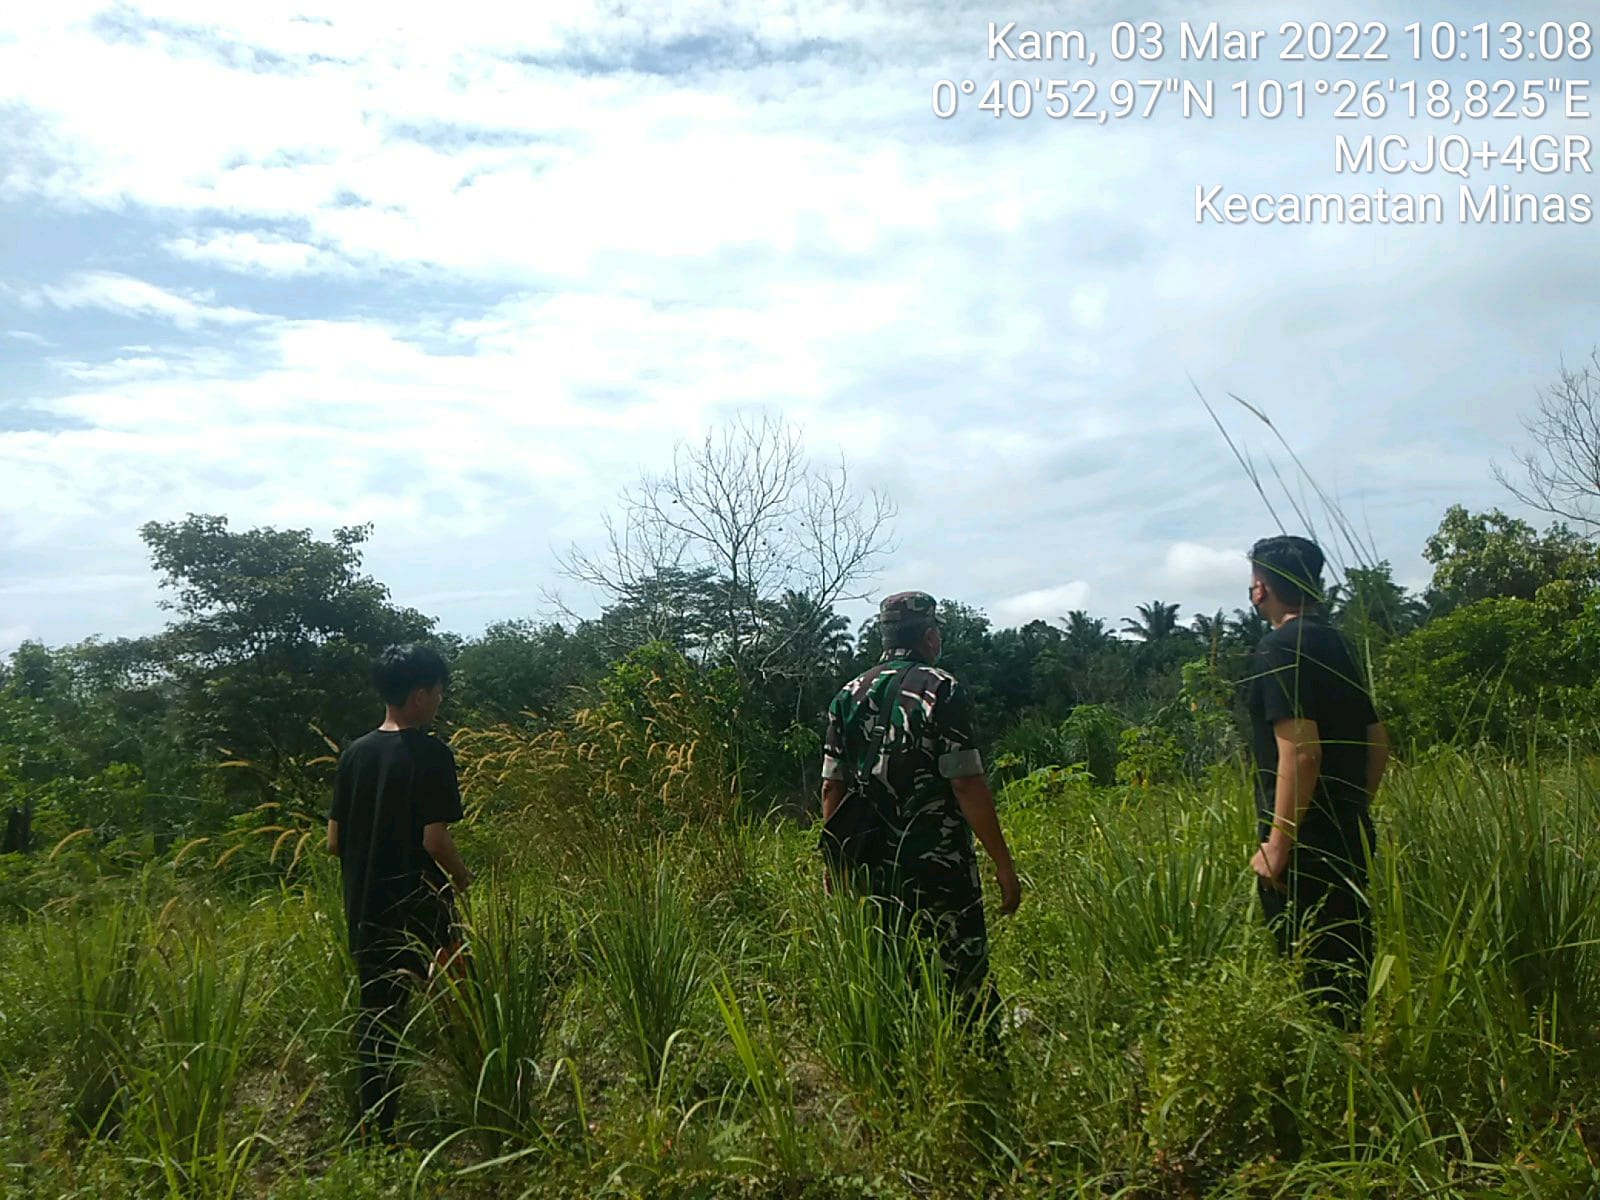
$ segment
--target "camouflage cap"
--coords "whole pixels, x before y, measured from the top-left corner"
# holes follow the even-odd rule
[[[920,591],[905,591],[889,595],[879,604],[879,627],[897,632],[920,631],[938,622],[937,603],[932,595]]]

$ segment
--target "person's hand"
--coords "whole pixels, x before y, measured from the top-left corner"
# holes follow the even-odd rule
[[[1269,886],[1280,892],[1287,890],[1283,877],[1287,870],[1289,855],[1287,848],[1277,848],[1270,840],[1261,844],[1252,860],[1251,865],[1256,875]]]
[[[1001,894],[1001,902],[998,910],[1003,916],[1016,912],[1021,900],[1021,886],[1013,863],[1009,861],[1002,865],[997,864],[996,875]]]

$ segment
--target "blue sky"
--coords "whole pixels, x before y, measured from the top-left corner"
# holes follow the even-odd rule
[[[1332,174],[1333,120],[1183,120],[1173,112],[1105,125],[930,112],[934,80],[1171,75],[1228,82],[1372,76],[1366,64],[1115,64],[1104,52],[1113,19],[1216,20],[1269,29],[1316,15],[1310,5],[992,6],[965,3],[508,5],[60,0],[0,14],[0,473],[0,646],[150,632],[165,620],[138,526],[195,512],[225,512],[235,526],[376,524],[366,564],[403,601],[470,635],[497,618],[541,615],[549,586],[593,607],[557,577],[553,550],[595,544],[619,490],[732,411],[774,409],[799,425],[819,459],[845,453],[854,477],[897,501],[896,551],[870,589],[920,587],[982,606],[1004,625],[1081,608],[1115,619],[1153,596],[1183,602],[1184,614],[1243,604],[1242,548],[1274,527],[1195,397],[1191,377],[1259,458],[1282,453],[1225,395],[1261,405],[1404,581],[1422,583],[1421,545],[1450,503],[1518,509],[1493,481],[1540,389],[1600,344],[1600,241],[1591,225],[1461,226],[1388,226],[1214,226],[1194,222],[1196,184],[1250,191],[1366,190],[1374,181]],[[987,62],[989,21],[1083,29],[1102,52],[1098,66]],[[1412,64],[1399,57],[1381,70],[1414,78],[1592,76],[1591,66]],[[1462,4],[1341,11],[1398,29],[1409,19],[1501,20],[1503,11]],[[1596,191],[1592,175],[1479,179],[1565,194]],[[1593,18],[1591,4],[1539,4],[1528,20]],[[1413,176],[1387,185],[1456,195],[1456,179]],[[1590,123],[1546,119],[1519,130],[1588,133]],[[1353,132],[1420,131],[1392,119]]]

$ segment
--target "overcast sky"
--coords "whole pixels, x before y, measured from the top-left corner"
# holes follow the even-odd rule
[[[1500,22],[1506,8],[1464,4],[1339,10],[1389,25],[1389,63],[1282,63],[1278,27],[1324,6],[896,3],[472,4],[56,0],[3,6],[0,46],[0,648],[151,632],[165,621],[139,525],[198,511],[329,535],[337,525],[375,522],[366,564],[396,596],[468,635],[495,619],[541,614],[541,589],[558,583],[552,550],[593,542],[618,489],[739,407],[776,409],[899,504],[895,553],[872,592],[918,587],[984,607],[1000,625],[1084,609],[1114,619],[1153,597],[1183,603],[1183,615],[1244,604],[1243,548],[1275,527],[1197,399],[1191,377],[1257,459],[1295,471],[1268,431],[1226,398],[1230,391],[1267,411],[1309,469],[1409,584],[1426,580],[1420,549],[1449,503],[1514,508],[1493,480],[1539,390],[1600,343],[1600,241],[1594,224],[1461,225],[1453,177],[1334,175],[1334,133],[1588,134],[1594,121],[1331,121],[1329,99],[1307,92],[1308,119],[1183,119],[1170,95],[1150,118],[1086,121],[993,116],[975,107],[988,80],[1095,79],[1167,78],[1214,81],[1224,111],[1232,81],[1593,77],[1591,63],[1413,63],[1402,27],[1409,19]],[[1447,217],[1440,226],[1197,224],[1196,184],[1234,191],[1439,191]],[[988,23],[1016,20],[1018,29],[1082,28],[1098,64],[989,61]],[[1267,29],[1258,63],[1178,62],[1179,20]],[[1109,24],[1124,17],[1163,21],[1169,48],[1160,63],[1112,61]],[[1498,170],[1471,181],[1567,195],[1596,192],[1595,178]],[[980,83],[948,121],[931,112],[939,78]],[[1595,16],[1592,3],[1519,5],[1527,23]]]

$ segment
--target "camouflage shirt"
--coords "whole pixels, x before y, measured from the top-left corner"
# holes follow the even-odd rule
[[[842,687],[829,707],[822,771],[823,779],[849,782],[874,775],[890,799],[891,842],[898,847],[894,862],[912,879],[948,881],[962,891],[979,885],[972,831],[959,808],[950,779],[983,774],[983,763],[975,741],[970,695],[951,674],[913,659],[907,650],[887,650],[878,664]],[[875,763],[865,761],[887,695],[899,670],[909,668],[890,726]]]

